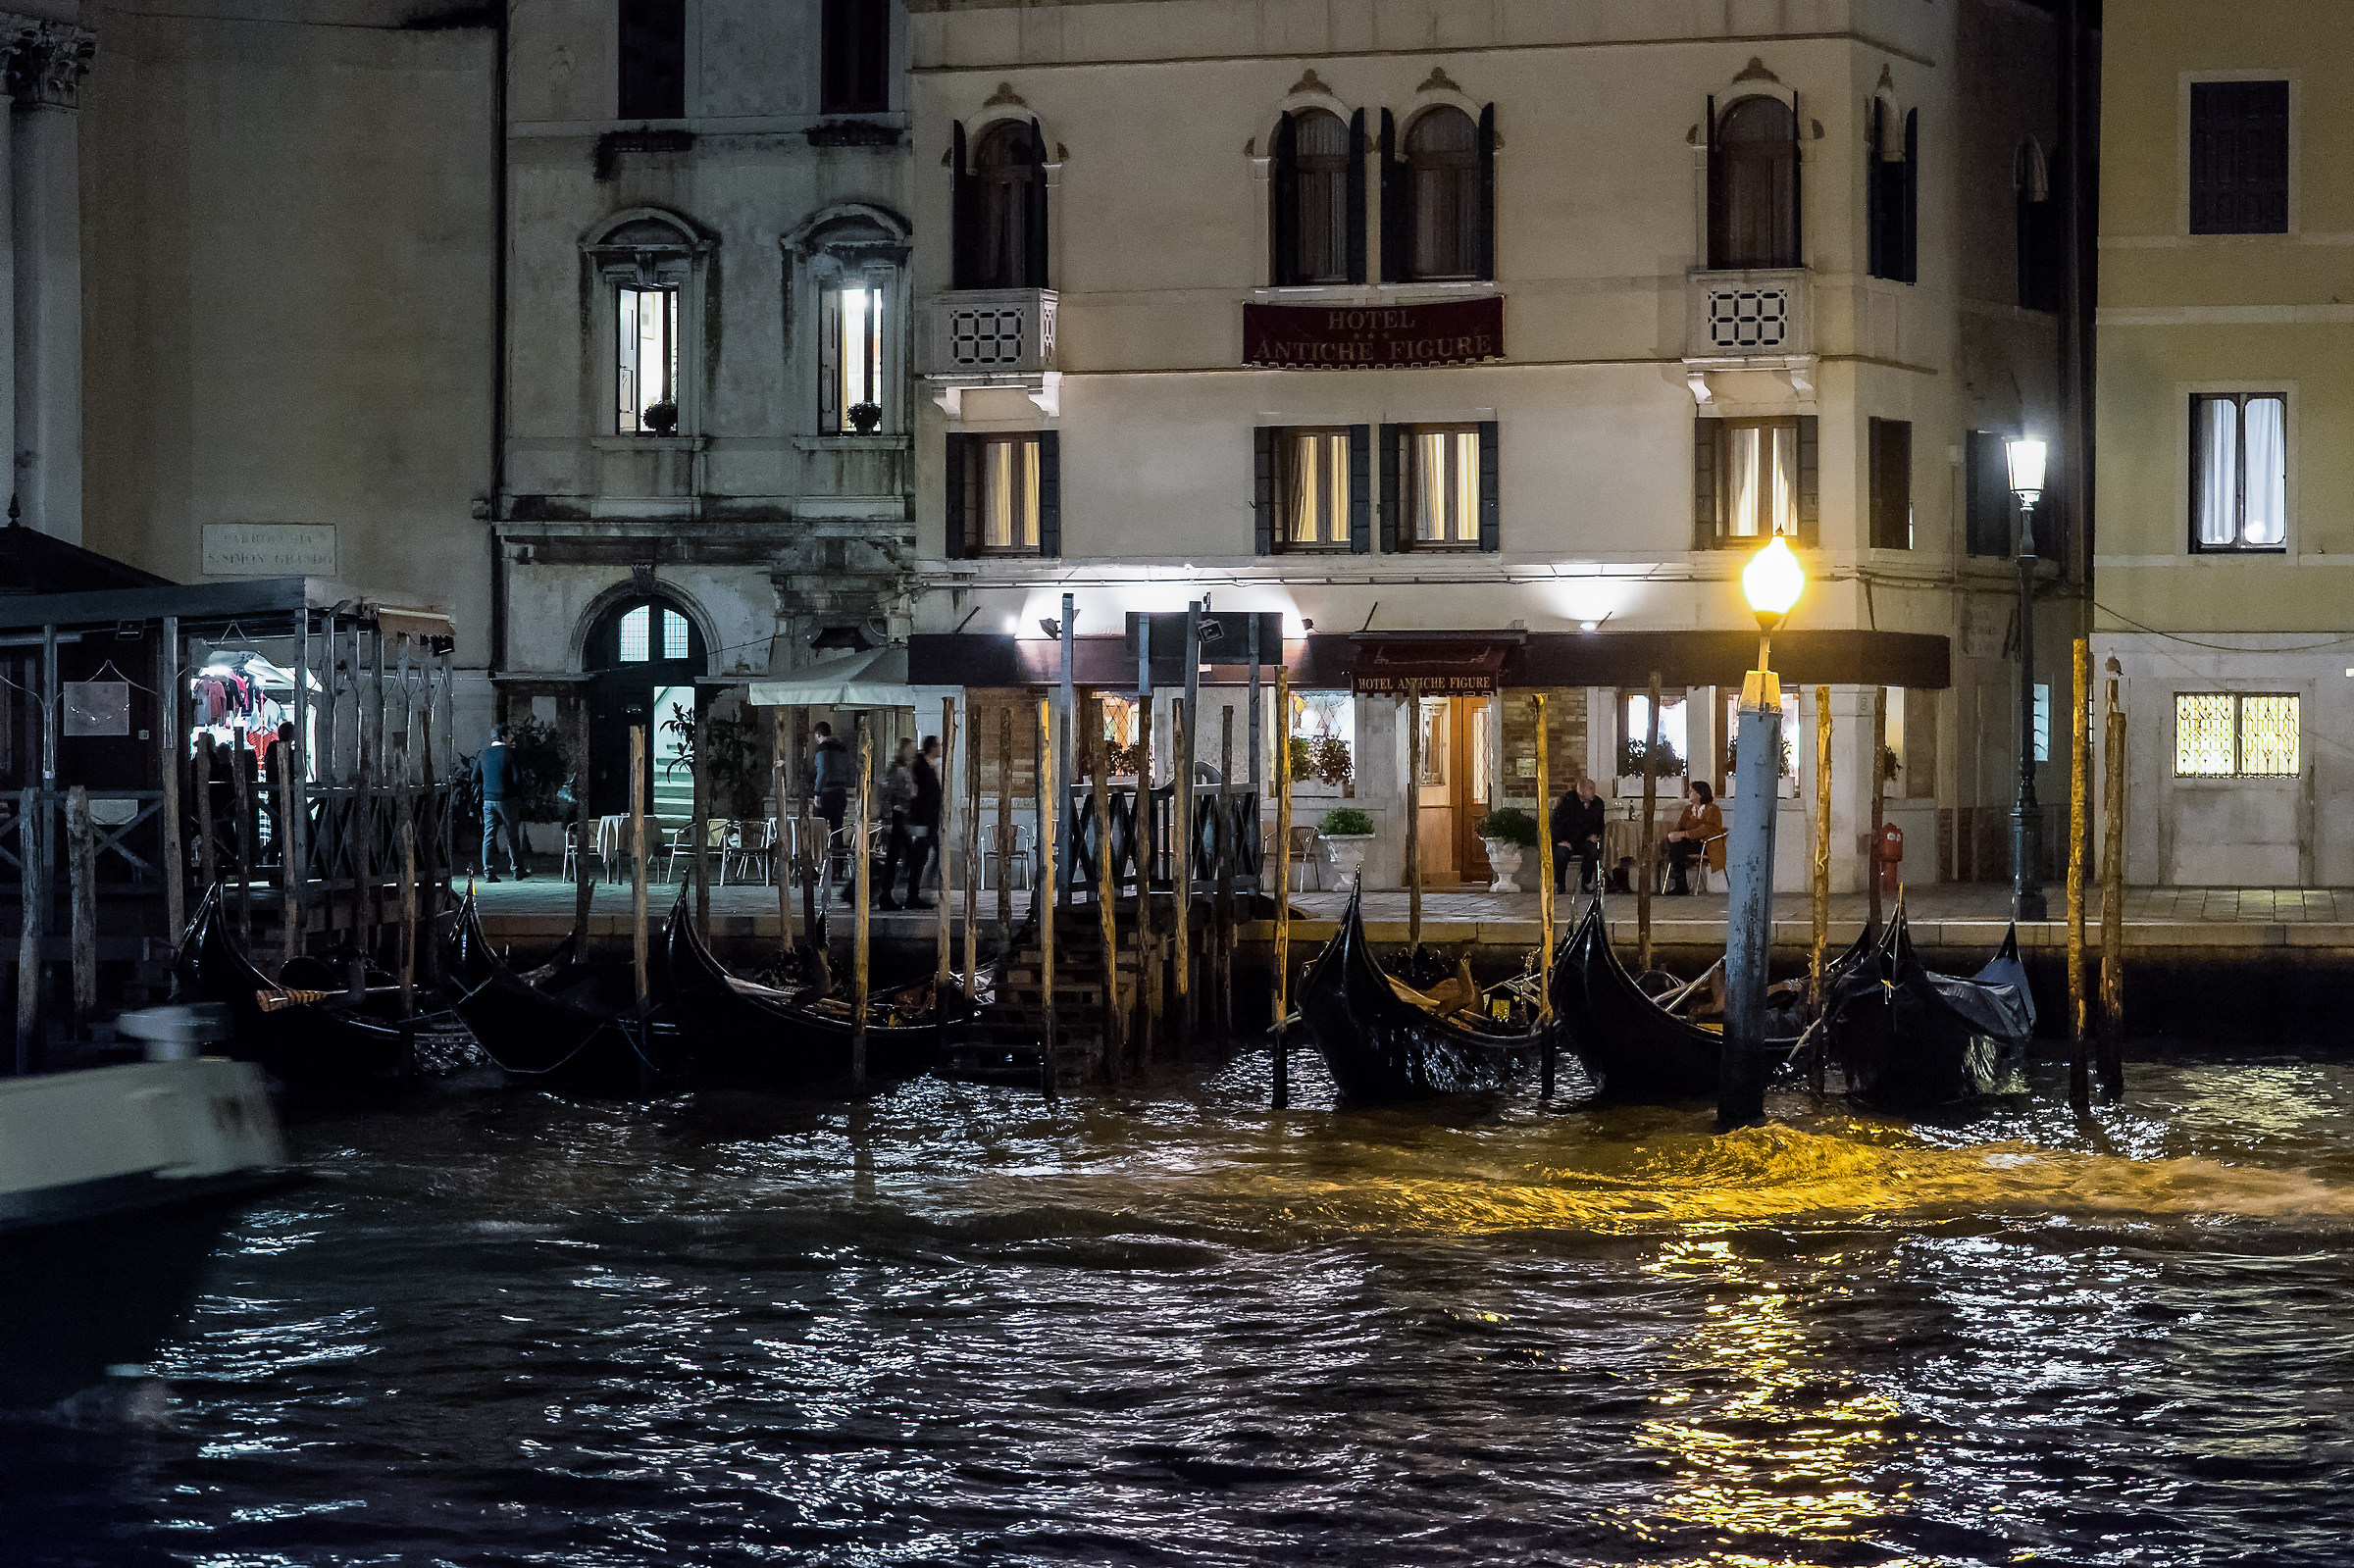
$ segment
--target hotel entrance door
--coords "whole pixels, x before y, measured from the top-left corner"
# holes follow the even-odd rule
[[[1495,715],[1494,697],[1422,697],[1419,710],[1421,776],[1416,784],[1419,846],[1425,887],[1455,884],[1485,885],[1492,877],[1488,862],[1474,831],[1493,797],[1492,760]]]

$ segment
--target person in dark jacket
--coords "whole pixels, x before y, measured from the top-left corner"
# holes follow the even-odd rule
[[[934,759],[939,755],[941,742],[937,735],[927,735],[910,765],[912,787],[905,818],[909,867],[905,908],[930,909],[934,904],[920,895],[929,860],[938,852],[943,802],[940,780]],[[893,879],[887,874],[886,896],[890,896]]]
[[[1564,891],[1568,857],[1575,856],[1580,866],[1580,892],[1593,891],[1604,839],[1605,806],[1591,778],[1578,778],[1573,791],[1564,794],[1555,806],[1551,816],[1551,829],[1556,847],[1555,866],[1557,892]]]
[[[500,882],[493,859],[500,827],[506,830],[510,867],[519,880],[529,877],[528,848],[519,814],[505,802],[510,792],[520,796],[524,790],[510,743],[511,726],[499,725],[491,743],[477,757],[475,766],[482,808],[482,866],[487,883]]]
[[[883,817],[887,827],[886,858],[879,893],[880,906],[893,911],[901,907],[895,895],[898,867],[909,855],[912,842],[909,833],[908,812],[914,792],[913,764],[917,754],[913,739],[901,739],[885,774],[882,799]]]
[[[839,896],[846,902],[854,896],[854,883],[846,873],[844,826],[848,792],[854,782],[855,766],[845,745],[834,735],[831,724],[822,722],[815,727],[816,743],[813,764],[813,789],[817,812],[829,825],[828,876],[834,875],[838,864],[845,866]]]

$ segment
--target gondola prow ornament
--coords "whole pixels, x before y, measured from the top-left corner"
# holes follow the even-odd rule
[[[1727,835],[1728,898],[1725,972],[1727,1000],[1719,1087],[1719,1132],[1762,1121],[1766,1069],[1765,1005],[1769,952],[1777,785],[1782,752],[1780,686],[1770,668],[1770,638],[1795,604],[1805,584],[1805,572],[1783,536],[1776,535],[1743,568],[1742,588],[1762,630],[1759,667],[1745,675],[1737,721],[1735,805]]]

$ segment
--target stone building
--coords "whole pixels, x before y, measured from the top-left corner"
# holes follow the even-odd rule
[[[2310,886],[2354,883],[2354,770],[2344,737],[2354,731],[2354,401],[2341,381],[2354,350],[2354,197],[2328,176],[2332,149],[2354,121],[2322,84],[2351,51],[2343,9],[2325,0],[2215,11],[2169,0],[2110,8],[2103,64],[2098,426],[2102,453],[2095,656],[2119,661],[2128,725],[2128,877],[2134,884]]]
[[[2063,26],[2026,0],[1841,0],[1723,9],[1604,3],[1233,8],[1199,0],[1085,5],[912,0],[910,29],[918,352],[916,660],[923,678],[1042,665],[1038,624],[1075,594],[1083,643],[1140,610],[1281,611],[1301,701],[1287,728],[1351,746],[1354,801],[1377,819],[1370,884],[1399,876],[1406,743],[1394,677],[1453,681],[1422,703],[1421,840],[1430,877],[1481,873],[1473,823],[1493,804],[1533,803],[1533,693],[1551,692],[1557,786],[1582,769],[1621,795],[1657,671],[1665,737],[1702,777],[1726,777],[1727,709],[1756,645],[1734,576],[1770,532],[1793,538],[1813,582],[1774,650],[1794,702],[1781,876],[1802,877],[1817,682],[1835,710],[1834,883],[1862,885],[1871,689],[1891,685],[1892,801],[1911,881],[1999,876],[2019,739],[2005,434],[2044,433],[2072,473],[2078,445],[2065,430],[2072,181],[2061,116]],[[2082,535],[2064,477],[2042,510],[2040,670],[2054,672],[2079,618]],[[1081,656],[1119,694],[1114,651]]]

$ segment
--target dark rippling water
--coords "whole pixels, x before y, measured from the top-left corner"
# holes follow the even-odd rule
[[[858,1112],[721,1095],[651,1106],[585,1106],[488,1090],[295,1128],[295,1150],[330,1180],[247,1220],[148,1393],[103,1419],[0,1428],[0,1558],[88,1564],[1386,1563],[2343,1563],[2353,1559],[2354,1071],[2344,1065],[2182,1058],[2135,1066],[2128,1101],[2079,1124],[2041,1074],[2038,1097],[1942,1128],[1909,1128],[1777,1099],[1778,1126],[1713,1138],[1705,1111],[1500,1109],[1483,1119],[1335,1113],[1311,1063],[1302,1111],[1265,1112],[1263,1056],[1127,1104],[919,1084]]]

